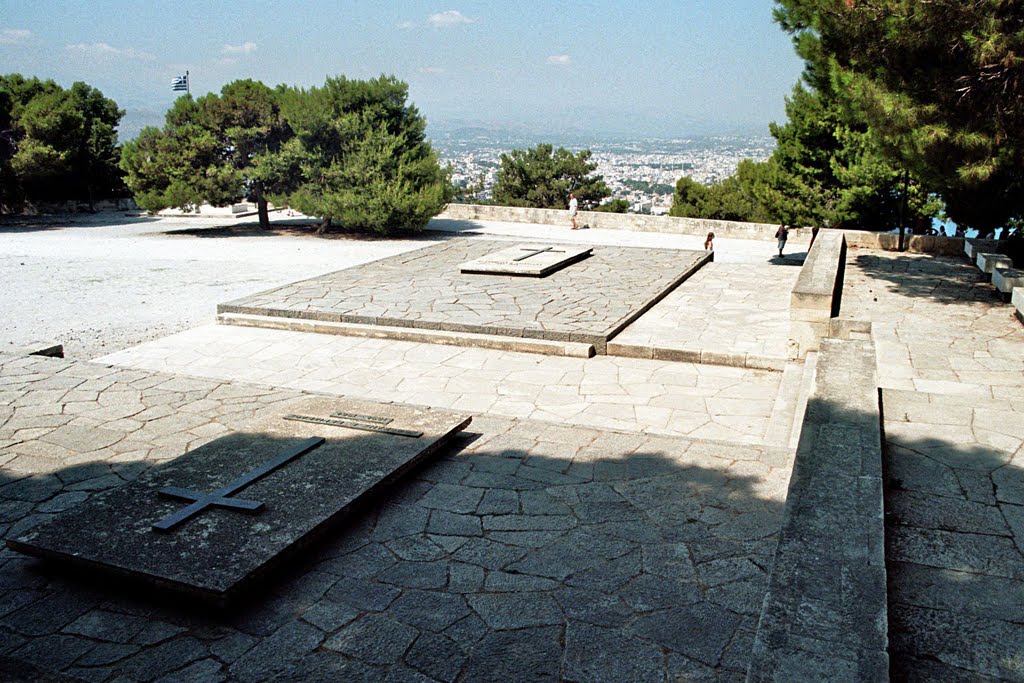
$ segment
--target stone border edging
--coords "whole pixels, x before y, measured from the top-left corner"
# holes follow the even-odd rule
[[[824,339],[818,356],[814,391],[808,403],[788,491],[783,524],[754,643],[747,681],[888,680],[888,623],[882,468],[882,425],[874,345],[871,341]]]
[[[589,358],[595,355],[594,346],[590,343],[566,341],[556,341],[523,337],[505,337],[488,334],[457,332],[419,328],[326,321],[236,313],[219,313],[216,320],[218,324],[302,332],[439,344],[462,347],[471,347],[559,356]]]
[[[637,214],[624,214],[590,211],[580,211],[579,220],[590,228],[599,229],[694,235],[703,237],[709,232],[714,232],[718,238],[728,238],[773,241],[778,225],[772,224]],[[450,204],[436,218],[458,220],[483,220],[518,223],[530,223],[565,227],[569,224],[567,210],[468,204]],[[908,252],[956,256],[964,250],[964,238],[906,234],[905,245]],[[852,230],[840,230],[846,236],[848,247],[894,251],[898,250],[899,236],[894,234]],[[811,243],[811,228],[797,227],[790,230],[789,244],[804,245]]]
[[[822,339],[829,336],[831,320],[839,316],[845,271],[847,246],[844,234],[840,232],[822,231],[808,252],[790,296],[790,346],[796,349],[797,358],[804,358],[809,351],[817,351]]]

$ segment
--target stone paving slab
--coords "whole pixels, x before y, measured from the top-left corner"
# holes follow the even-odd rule
[[[559,244],[521,244],[498,250],[463,264],[459,268],[462,273],[497,274],[542,277],[587,257],[591,254],[593,248]]]
[[[459,265],[509,247],[507,242],[475,239],[453,239],[439,244],[264,292],[217,306],[219,312],[386,326],[408,327],[594,344],[597,353],[604,353],[605,343],[708,261],[709,253],[608,246],[594,247],[591,257],[542,278],[519,278],[505,275],[461,274]]]
[[[603,356],[585,359],[382,340],[213,325],[184,332],[104,357],[101,362],[180,374],[251,382],[374,400],[396,401],[455,410],[541,420],[594,427],[667,434],[696,438],[789,447],[788,430],[772,430],[776,403],[788,400],[781,373],[722,366]]]
[[[1024,433],[1024,401],[1001,401],[951,395],[940,395],[886,389],[882,392],[888,464],[887,499],[887,556],[890,566],[889,593],[891,606],[890,628],[894,676],[901,679],[928,678],[935,680],[1024,680]]]
[[[767,264],[731,264],[709,263],[616,337],[608,346],[608,354],[693,362],[716,362],[728,365],[782,370],[791,356],[788,346],[790,293],[800,271],[798,267]]]
[[[1013,316],[1013,308],[1000,301],[997,291],[975,267],[962,259],[858,250],[849,250],[841,316],[871,322],[877,353],[880,385],[885,388],[914,390],[933,393],[1016,400],[1024,398],[1024,328]]]
[[[281,578],[269,595],[218,616],[155,600],[154,596],[40,570],[38,561],[0,549],[0,668],[96,681],[433,680],[743,680],[781,518],[791,463],[788,451],[484,416],[476,418],[460,443],[412,474],[387,501],[358,512],[344,531],[311,549],[310,559]],[[53,359],[0,357],[0,440],[0,530],[6,535],[22,533],[55,514],[125,482],[231,430],[309,399],[295,391]]]
[[[389,486],[421,461],[447,446],[471,418],[427,409],[332,398],[309,398],[278,414],[257,420],[242,432],[232,432],[145,473],[132,482],[95,496],[20,536],[7,538],[12,549],[67,565],[182,592],[186,598],[227,605],[317,537],[341,527],[350,511],[362,501],[386,496]],[[229,507],[256,503],[256,508]],[[181,492],[171,497],[162,494],[167,491]]]

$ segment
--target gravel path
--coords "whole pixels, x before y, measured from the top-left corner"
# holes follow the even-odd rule
[[[252,223],[224,218],[130,218],[116,212],[91,216],[51,217],[30,222],[8,219],[0,224],[0,343],[0,348],[41,340],[62,342],[68,358],[90,359],[214,320],[216,304],[269,288],[424,246],[431,235],[413,241],[345,238],[321,239],[297,227],[309,221],[277,219],[272,237],[259,232]]]

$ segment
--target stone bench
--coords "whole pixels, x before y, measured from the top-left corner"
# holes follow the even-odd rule
[[[995,252],[999,246],[999,241],[992,239],[964,239],[964,252],[971,260],[975,260],[978,254],[982,252]]]
[[[797,358],[805,358],[808,351],[817,351],[822,339],[828,336],[830,320],[838,315],[841,301],[847,248],[844,235],[838,231],[822,230],[809,250],[791,294],[790,309],[790,345],[797,349]]]
[[[1013,290],[1011,297],[1011,301],[1016,310],[1016,316],[1024,325],[1024,287],[1018,287]]]
[[[1024,270],[1012,268],[996,268],[992,273],[992,284],[999,290],[1004,301],[1010,301],[1013,290],[1024,287]]]
[[[808,401],[787,496],[783,522],[753,647],[746,681],[888,681],[888,625],[882,468],[882,439],[874,346],[870,341],[830,339],[821,342],[813,391]]]
[[[1012,260],[1007,256],[1003,254],[991,252],[978,252],[975,261],[979,269],[985,273],[992,274],[996,268],[1008,269],[1012,269],[1013,265]]]

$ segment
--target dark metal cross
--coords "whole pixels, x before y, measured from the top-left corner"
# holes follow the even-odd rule
[[[549,246],[544,248],[539,249],[521,248],[524,251],[530,251],[531,253],[512,259],[513,262],[522,261],[545,252],[558,253],[565,253],[564,251],[555,249]]]
[[[158,491],[159,495],[170,498],[191,501],[191,504],[151,525],[154,531],[167,532],[210,507],[218,507],[248,512],[259,512],[264,506],[264,502],[258,501],[227,497],[322,444],[326,440],[317,436],[305,440],[230,483],[210,493],[205,493],[172,486],[162,488]]]

